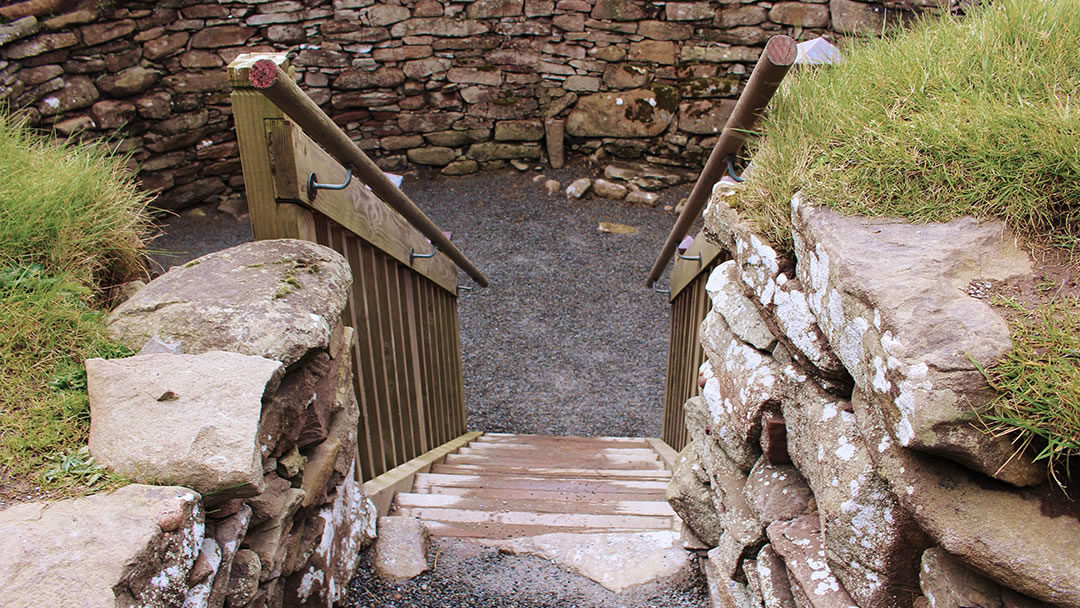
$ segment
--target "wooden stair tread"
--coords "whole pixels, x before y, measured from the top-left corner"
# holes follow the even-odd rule
[[[433,466],[430,472],[444,474],[484,475],[578,478],[618,479],[636,479],[669,480],[672,472],[666,470],[652,469],[607,469],[585,468],[541,468],[506,465],[442,464]]]
[[[524,525],[489,523],[473,523],[425,521],[425,525],[432,536],[439,537],[476,538],[497,540],[556,533],[595,533],[642,532],[637,528],[610,528],[606,527],[594,528],[556,528],[539,525]]]
[[[568,437],[487,433],[476,438],[415,475],[411,492],[397,494],[393,514],[421,518],[434,536],[500,539],[559,532],[588,533],[634,532],[678,529],[680,521],[664,498],[672,473],[654,440],[620,437]]]
[[[415,488],[426,488],[434,486],[449,487],[475,487],[517,489],[530,489],[564,491],[587,491],[610,492],[633,491],[646,493],[653,491],[663,494],[668,485],[666,481],[636,480],[591,480],[533,477],[517,477],[503,478],[491,476],[467,475],[447,475],[428,473],[416,475]]]
[[[650,529],[671,529],[671,517],[661,516],[580,513],[557,513],[545,512],[472,510],[432,507],[403,507],[395,514],[416,517],[424,521],[435,521],[480,524],[535,525],[561,529],[596,528]]]
[[[646,492],[629,491],[625,492],[567,491],[494,488],[452,487],[434,486],[429,489],[429,494],[465,497],[524,500],[550,500],[570,502],[591,502],[596,503],[626,501],[660,501],[665,499],[662,493],[652,491]]]
[[[459,454],[448,454],[444,460],[444,464],[473,464],[477,465],[496,464],[524,467],[551,468],[555,467],[574,468],[627,469],[658,470],[666,470],[664,463],[658,460],[650,461],[639,460],[635,461],[623,461],[600,458],[546,457],[542,458],[516,457],[502,457],[494,455]]]
[[[492,495],[483,497],[430,494],[403,493],[397,495],[396,504],[398,508],[444,508],[498,512],[513,510],[540,513],[579,513],[658,516],[671,517],[674,513],[667,501],[611,500],[604,501],[590,500],[576,501],[506,497]]]

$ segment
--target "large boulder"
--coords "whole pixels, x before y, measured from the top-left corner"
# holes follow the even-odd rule
[[[869,448],[860,434],[850,403],[833,398],[811,382],[803,382],[795,397],[784,402],[784,415],[788,431],[788,445],[791,458],[813,490],[824,532],[824,556],[835,576],[860,605],[887,608],[906,606],[910,590],[918,585],[918,560],[929,543],[911,517],[892,494],[889,485],[877,476]]]
[[[626,138],[658,136],[667,129],[677,109],[677,99],[673,106],[669,99],[671,93],[665,89],[660,89],[660,94],[651,89],[635,89],[627,91],[594,94],[581,97],[567,118],[566,134],[576,137],[615,137]]]
[[[902,447],[893,440],[883,413],[874,401],[857,389],[852,400],[860,433],[868,445],[877,446],[868,452],[875,463],[876,473],[887,481],[894,495],[936,544],[970,568],[1009,588],[1064,608],[1080,608],[1080,562],[1077,558],[1080,541],[1080,514],[1073,503],[1053,490],[1048,484],[1030,489],[1019,489],[1004,483],[995,482],[947,460]]]
[[[12,608],[36,608],[48,606],[151,606],[181,608],[189,587],[188,577],[200,552],[204,538],[204,518],[198,494],[183,487],[131,485],[109,493],[49,503],[40,502],[19,504],[0,512],[0,582],[4,606]]]
[[[263,490],[262,455],[257,435],[264,395],[273,390],[283,371],[282,363],[261,357],[222,352],[211,352],[200,355],[153,354],[113,360],[91,359],[86,362],[88,388],[91,412],[90,450],[96,459],[110,469],[140,483],[153,483],[162,479],[220,497],[256,495]]]
[[[978,367],[991,365],[1012,349],[1008,325],[987,303],[966,294],[972,281],[996,281],[1031,273],[1031,263],[1001,222],[962,218],[948,223],[917,225],[895,219],[847,217],[831,210],[801,203],[798,194],[792,201],[793,236],[798,259],[797,275],[808,289],[809,304],[827,338],[861,390],[883,411],[892,437],[904,446],[944,456],[982,473],[1019,486],[1034,485],[1045,479],[1045,468],[1017,451],[1009,437],[993,437],[978,428],[978,413],[994,396]]]
[[[220,350],[264,357],[292,365],[312,349],[327,349],[333,329],[340,320],[351,282],[351,274],[346,260],[334,250],[312,243],[295,240],[269,240],[249,243],[207,255],[170,270],[147,285],[115,310],[107,321],[110,334],[135,351],[155,335],[168,342],[181,341],[186,354]]]

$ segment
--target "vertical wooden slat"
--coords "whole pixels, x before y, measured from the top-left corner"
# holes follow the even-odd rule
[[[454,367],[454,378],[455,398],[452,406],[458,417],[458,426],[455,435],[459,435],[466,433],[467,423],[465,405],[463,367],[460,328],[458,321],[457,298],[454,294],[446,294],[450,314],[449,324],[451,332],[451,344],[452,360]]]
[[[442,321],[441,336],[446,366],[445,375],[448,391],[448,397],[446,405],[449,415],[451,434],[456,435],[460,434],[459,430],[464,426],[461,420],[460,413],[456,407],[458,379],[456,364],[457,354],[454,347],[453,324],[450,297],[445,292],[439,294],[440,310]]]
[[[414,424],[413,431],[416,437],[415,441],[417,452],[421,454],[435,447],[428,442],[426,400],[424,393],[420,360],[420,347],[419,328],[416,321],[417,297],[417,283],[419,279],[416,274],[403,267],[399,267],[399,282],[402,288],[404,341],[408,349],[408,356],[409,383],[411,398],[411,404],[414,414]]]
[[[420,373],[423,390],[423,401],[425,409],[425,430],[428,444],[432,446],[440,446],[438,430],[438,410],[435,395],[435,379],[432,370],[433,366],[432,357],[433,348],[430,327],[427,319],[428,291],[426,281],[417,280],[415,292],[416,304],[414,313],[416,326],[418,327],[418,335],[420,367]]]
[[[356,319],[355,327],[358,347],[360,386],[363,406],[362,414],[370,447],[370,468],[375,476],[390,469],[385,442],[384,427],[380,410],[381,396],[378,388],[375,364],[377,358],[374,348],[371,323],[368,309],[366,281],[370,280],[363,272],[363,258],[361,241],[349,234],[342,233],[342,246],[353,270],[352,300]]]
[[[402,427],[402,441],[405,461],[418,455],[414,409],[415,400],[411,394],[411,386],[408,367],[408,346],[403,321],[403,304],[402,299],[404,291],[401,285],[397,261],[386,255],[381,255],[385,274],[385,287],[387,291],[387,323],[392,340],[392,350],[386,354],[393,368],[398,402],[398,414]]]
[[[439,410],[439,423],[440,443],[447,441],[452,433],[452,429],[448,406],[449,398],[449,389],[446,379],[448,375],[442,330],[442,320],[439,312],[438,291],[432,287],[429,291],[429,317],[433,343],[433,374],[435,378],[436,390],[436,400]]]

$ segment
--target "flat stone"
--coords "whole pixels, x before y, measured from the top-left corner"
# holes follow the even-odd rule
[[[544,138],[544,124],[539,120],[511,120],[497,122],[495,126],[494,137],[495,141],[538,141]]]
[[[190,36],[187,32],[177,32],[172,34],[151,40],[147,41],[143,46],[143,57],[150,60],[155,61],[176,53],[185,48]]]
[[[181,267],[175,267],[150,283],[112,313],[107,322],[110,334],[131,348],[138,348],[155,334],[168,341],[182,341],[188,353],[224,350],[279,360],[287,366],[297,361],[311,349],[327,349],[333,328],[340,320],[351,281],[347,263],[337,252],[313,243],[291,240],[271,240],[245,244],[201,257]],[[287,274],[301,284],[298,288],[283,282]]]
[[[103,100],[95,103],[91,109],[91,115],[99,128],[106,129],[116,129],[121,127],[130,121],[136,115],[136,109],[134,105],[127,102],[111,100]]]
[[[756,306],[744,293],[744,287],[738,276],[737,263],[730,259],[716,268],[711,274],[706,284],[706,290],[712,302],[712,310],[722,316],[728,327],[740,340],[760,350],[771,351],[777,340],[765,322]]]
[[[776,553],[768,543],[759,551],[754,562],[756,577],[764,605],[769,608],[797,608],[792,594],[790,581],[783,561]]]
[[[729,28],[737,26],[756,25],[761,23],[766,20],[768,11],[765,8],[757,6],[746,6],[731,5],[727,6],[722,6],[716,11],[713,25],[722,28]]]
[[[248,549],[240,549],[234,557],[230,571],[226,596],[229,606],[247,606],[252,600],[258,590],[259,576],[261,569],[261,562],[257,553]]]
[[[217,48],[242,46],[255,32],[255,28],[231,25],[206,28],[198,31],[191,37],[191,48]]]
[[[691,21],[713,19],[714,15],[714,11],[708,2],[668,2],[665,6],[665,16],[668,21]]]
[[[479,164],[476,160],[467,159],[463,160],[456,160],[446,165],[440,172],[445,175],[458,176],[476,173],[479,169]]]
[[[694,63],[698,62],[713,63],[725,63],[738,62],[749,63],[756,62],[760,56],[761,50],[753,47],[731,46],[698,46],[686,44],[681,48],[679,58],[681,63]]]
[[[657,93],[650,89],[636,89],[617,93],[599,93],[581,97],[567,118],[566,133],[575,137],[655,137],[666,130],[674,115],[675,107],[668,107],[664,99],[658,99]]]
[[[733,99],[697,99],[684,102],[679,106],[679,130],[685,132],[702,135],[718,135],[723,129],[737,101]]]
[[[620,593],[648,583],[660,581],[682,581],[690,576],[690,554],[682,547],[679,533],[674,531],[655,531],[653,532],[585,534],[559,533],[520,538],[500,543],[500,549],[515,555],[532,555],[549,560],[568,570],[593,580],[614,593]]]
[[[134,605],[179,606],[183,602],[188,586],[187,577],[195,562],[204,538],[204,516],[198,495],[185,487],[130,485],[112,492],[49,503],[38,502],[17,504],[0,513],[0,586],[3,590],[5,605],[22,607],[41,606],[103,606]]]
[[[410,17],[410,9],[404,6],[377,4],[368,8],[366,12],[367,20],[370,25],[378,27],[389,25],[402,21]]]
[[[444,167],[453,161],[459,155],[454,149],[446,147],[433,146],[427,147],[409,149],[406,153],[409,161],[417,164]]]
[[[478,84],[490,86],[499,86],[502,82],[502,73],[497,69],[455,68],[450,68],[447,72],[447,81],[458,83]]]
[[[27,59],[62,49],[78,45],[78,39],[74,33],[68,32],[58,32],[43,34],[18,41],[3,47],[2,55],[5,59],[14,60]]]
[[[696,448],[689,443],[680,453],[665,495],[666,499],[685,524],[709,548],[717,546],[723,531],[722,524],[715,506],[713,493],[706,482],[702,481],[702,477],[708,478],[703,469]]]
[[[899,25],[901,13],[886,10],[883,6],[870,4],[853,0],[829,0],[829,10],[832,21],[832,28],[841,34],[853,34],[871,36],[879,35],[887,25],[892,26]]]
[[[592,180],[588,178],[579,178],[573,182],[567,187],[566,192],[567,199],[568,198],[580,199],[584,194],[588,192],[592,185]]]
[[[466,10],[466,16],[471,19],[481,19],[519,16],[523,14],[524,6],[524,0],[476,0],[469,4]]]
[[[591,12],[591,18],[599,20],[624,21],[637,21],[645,18],[646,15],[641,4],[632,0],[597,0]]]
[[[674,42],[663,40],[646,40],[639,42],[632,42],[629,49],[628,60],[631,61],[650,62],[665,65],[671,65],[675,63],[675,52],[676,50]]]
[[[256,436],[263,395],[269,385],[275,384],[284,370],[278,361],[226,352],[209,352],[202,355],[158,354],[111,360],[91,359],[86,362],[91,412],[90,450],[96,459],[111,470],[140,483],[166,479],[192,488],[204,494],[250,496],[262,491],[262,459]],[[153,425],[138,424],[147,418],[156,421]],[[221,369],[229,369],[230,373],[222,376]]]
[[[988,608],[1000,608],[1002,604],[1000,587],[992,581],[972,571],[940,548],[930,548],[922,555],[920,574],[920,588],[932,607],[939,608],[960,608],[966,606],[976,606]]]
[[[593,181],[593,191],[598,197],[611,200],[621,200],[626,197],[628,190],[626,186],[599,178]]]
[[[936,544],[969,567],[991,578],[1003,586],[1056,606],[1080,608],[1080,563],[1075,559],[1077,542],[1080,537],[1080,521],[1059,493],[1056,497],[1048,485],[1026,490],[998,483],[988,483],[985,477],[946,460],[901,447],[892,437],[884,414],[864,392],[856,388],[852,401],[859,430],[867,445],[876,446],[869,452],[875,463],[875,472],[886,481],[903,508],[910,513]]]
[[[100,98],[100,93],[91,80],[85,76],[70,76],[63,80],[63,88],[48,95],[39,102],[37,107],[43,116],[50,116],[64,113],[90,106]]]
[[[612,89],[630,89],[639,88],[645,85],[649,80],[649,71],[642,67],[630,64],[622,63],[614,63],[608,65],[605,69],[603,76],[603,81],[606,86]]]
[[[726,97],[735,95],[738,91],[739,82],[738,78],[730,77],[704,77],[684,80],[679,84],[679,90],[683,97],[688,99],[695,98]]]
[[[441,37],[472,37],[487,33],[491,28],[486,22],[471,20],[457,20],[449,18],[412,18],[392,25],[391,34],[395,38],[401,38],[409,36],[431,35]]]
[[[638,25],[638,34],[647,38],[655,40],[686,40],[691,38],[693,34],[693,26],[686,24],[674,23],[662,21],[647,21],[641,21]]]
[[[655,193],[640,191],[630,191],[627,195],[625,200],[629,203],[637,205],[642,205],[650,207],[655,207],[659,201],[659,195]]]
[[[774,5],[769,11],[768,17],[771,21],[797,27],[814,28],[820,28],[829,26],[830,14],[828,7],[820,4],[808,4],[800,2],[781,2]]]
[[[375,548],[374,569],[379,576],[397,580],[409,580],[430,569],[427,560],[429,545],[429,534],[427,529],[418,518],[395,516],[393,517],[380,517],[378,523],[378,538]]]
[[[540,159],[541,151],[539,144],[531,143],[514,143],[484,142],[471,145],[465,155],[469,158],[481,162],[499,159],[505,160],[516,159]]]
[[[753,510],[762,524],[767,525],[773,521],[795,519],[810,512],[814,495],[806,481],[794,466],[786,465],[772,465],[762,456],[750,472],[743,490],[748,506]]]
[[[947,457],[986,475],[1023,487],[1045,480],[1046,468],[1025,453],[1013,458],[1016,448],[1009,437],[993,437],[978,427],[977,412],[995,396],[977,366],[989,365],[1005,356],[1013,347],[1007,323],[986,302],[967,296],[966,289],[973,280],[1000,280],[1031,273],[1031,263],[999,221],[981,222],[966,217],[943,224],[912,224],[898,220],[844,217],[828,209],[801,204],[797,196],[792,203],[793,234],[798,260],[797,274],[807,288],[809,306],[831,346],[859,386],[889,420],[890,432],[901,445]]]
[[[796,605],[817,608],[850,608],[857,605],[832,573],[826,560],[821,538],[821,525],[816,513],[788,522],[775,522],[768,526],[768,534],[773,550],[783,559],[792,583],[791,590],[796,598]]]

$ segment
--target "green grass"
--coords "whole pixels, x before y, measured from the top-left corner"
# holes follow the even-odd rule
[[[800,190],[811,204],[827,206],[847,214],[902,217],[916,222],[947,221],[964,215],[1005,220],[1031,249],[1080,261],[1080,7],[1077,0],[993,0],[964,18],[929,19],[886,39],[849,41],[843,48],[847,59],[838,65],[793,72],[781,88],[762,124],[762,136],[752,145],[755,170],[732,204],[783,252],[791,254],[790,198]],[[985,371],[999,395],[989,416],[994,433],[1018,433],[1020,444],[1033,447],[1033,455],[1049,460],[1053,471],[1080,452],[1080,300],[1046,298],[1013,323],[1014,352]]]
[[[1002,435],[1016,434],[1022,447],[1037,446],[1036,459],[1064,466],[1050,468],[1053,474],[1058,468],[1069,474],[1069,458],[1080,453],[1080,300],[1071,298],[1049,304],[1034,311],[1028,311],[1014,303],[1006,303],[1019,313],[1011,322],[1014,350],[993,368],[984,371],[988,381],[1000,393],[993,404],[993,412],[984,417],[990,424],[990,431]]]
[[[89,427],[89,413],[82,361],[95,356],[122,356],[129,353],[106,338],[103,317],[113,286],[143,273],[142,242],[149,225],[145,197],[136,190],[132,175],[100,145],[63,145],[35,134],[11,118],[0,116],[0,481],[12,488],[40,488],[45,492],[74,492],[111,478],[84,474],[88,467],[77,451],[85,445]]]
[[[1075,0],[996,0],[968,17],[926,21],[887,40],[855,41],[845,46],[846,60],[840,65],[794,72],[774,100],[761,128],[765,136],[756,146],[754,176],[736,204],[781,250],[792,251],[789,217],[791,194],[801,190],[811,202],[854,214],[898,216],[922,222],[950,220],[963,215],[1003,219],[1032,243],[1053,245],[1080,255],[1080,51],[1080,7]]]

